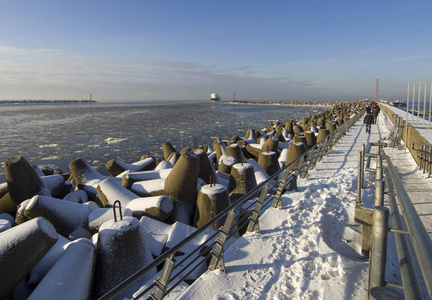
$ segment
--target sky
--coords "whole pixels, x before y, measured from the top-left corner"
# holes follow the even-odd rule
[[[375,98],[376,78],[379,78],[379,98],[389,100],[406,100],[407,82],[431,82],[432,56],[431,47],[432,1],[390,1],[314,0],[260,1],[254,0],[222,1],[189,0],[177,1],[135,0],[123,1],[73,0],[1,0],[0,5],[0,99],[89,99],[91,93],[97,101],[142,100],[208,100],[211,92],[217,92],[223,100],[232,100],[234,92],[237,100],[357,100],[365,98]]]

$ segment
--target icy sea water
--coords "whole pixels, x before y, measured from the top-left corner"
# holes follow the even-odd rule
[[[274,106],[234,105],[222,102],[154,102],[93,103],[29,104],[0,104],[0,158],[2,162],[0,170],[0,183],[5,181],[3,164],[7,158],[16,155],[22,155],[33,165],[57,167],[64,172],[69,172],[69,163],[76,158],[81,158],[101,173],[108,175],[104,165],[111,159],[117,159],[129,163],[137,162],[144,153],[162,157],[161,144],[169,140],[179,152],[183,147],[193,146],[195,137],[200,145],[211,144],[215,138],[229,139],[235,135],[244,137],[248,128],[262,129],[267,127],[270,122],[279,121],[284,123],[291,119],[298,120],[303,117],[329,110],[330,106]]]

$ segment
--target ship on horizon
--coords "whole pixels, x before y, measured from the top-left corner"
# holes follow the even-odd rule
[[[210,101],[220,101],[221,98],[219,97],[217,93],[215,93],[215,92],[211,94],[210,97]]]

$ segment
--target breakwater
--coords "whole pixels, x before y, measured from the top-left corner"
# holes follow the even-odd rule
[[[86,159],[76,158],[69,163],[70,174],[56,173],[48,169],[33,168],[24,156],[18,155],[8,158],[5,163],[7,185],[2,187],[3,194],[0,203],[2,212],[12,217],[5,217],[4,230],[0,235],[0,245],[7,245],[7,251],[0,252],[1,261],[9,264],[0,266],[0,277],[5,283],[6,296],[10,292],[16,297],[27,298],[30,294],[35,298],[44,298],[44,292],[53,295],[64,295],[66,288],[74,287],[74,292],[80,291],[86,299],[92,289],[93,297],[98,297],[161,254],[163,250],[173,246],[222,210],[230,203],[255,187],[267,176],[299,155],[357,113],[362,107],[361,102],[335,106],[326,112],[291,120],[273,121],[263,131],[251,127],[242,138],[235,134],[229,138],[216,137],[211,145],[201,145],[197,142],[175,147],[168,141],[162,144],[163,160],[147,154],[137,161],[124,161],[114,157],[107,161],[105,166],[110,175],[102,175]],[[71,272],[71,268],[78,265],[80,273]],[[31,254],[23,250],[32,244]],[[10,265],[14,266],[14,273],[10,272]],[[124,270],[123,265],[129,266],[128,270]],[[157,274],[150,273],[148,279]]]
[[[0,104],[36,104],[40,103],[44,104],[59,103],[97,103],[97,101],[93,100],[0,100]]]
[[[286,106],[320,106],[318,105],[327,106],[332,106],[351,102],[353,101],[268,101],[260,100],[262,101],[242,100],[238,100],[234,101],[231,101],[227,103],[234,104],[255,105],[265,105]]]

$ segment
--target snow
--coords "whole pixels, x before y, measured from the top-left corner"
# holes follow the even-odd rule
[[[80,239],[71,243],[36,288],[28,299],[86,299],[90,291],[91,287],[93,267],[95,260],[95,247],[88,239]]]
[[[224,185],[219,184],[215,184],[213,185],[204,185],[200,190],[201,193],[205,194],[210,196],[211,195],[219,194],[228,190],[226,188]]]
[[[87,203],[88,201],[88,197],[87,193],[82,190],[76,190],[69,193],[63,198],[64,200],[73,202],[78,203]]]
[[[378,119],[378,126],[372,125],[372,134],[366,134],[361,118],[317,166],[309,172],[307,179],[298,179],[298,190],[285,193],[282,198],[282,210],[266,207],[259,221],[261,233],[248,233],[237,239],[231,238],[224,255],[226,274],[219,271],[206,271],[206,263],[195,271],[190,279],[199,278],[190,286],[182,281],[166,299],[367,299],[369,261],[360,255],[361,239],[361,225],[354,223],[357,179],[357,155],[363,144],[374,142],[389,136],[391,126],[383,111]],[[41,282],[31,297],[45,299],[87,295],[92,272],[94,247],[91,242],[80,240],[70,243],[56,232],[50,223],[40,217],[38,224],[40,229],[53,239],[59,238],[56,244],[29,274],[29,283]],[[111,219],[107,222],[100,221],[97,227],[103,233],[99,243],[111,249],[114,240],[126,232],[140,227],[143,249],[139,250],[144,258],[141,262],[137,258],[137,264],[146,265],[151,258],[150,253],[156,258],[167,248],[173,247],[198,229],[179,222],[170,225],[147,217],[142,217],[140,222],[124,213],[124,219],[117,222],[112,222],[112,209],[90,209],[90,205],[57,200],[53,204],[55,219],[63,218],[70,222],[72,227],[85,227],[78,215],[88,214],[87,222]],[[432,179],[418,171],[417,165],[407,150],[385,147],[386,154],[390,156],[427,230],[432,235],[432,207],[429,196],[432,191]],[[163,188],[163,182],[171,170],[172,165],[165,165],[158,171],[148,171],[122,174],[141,179],[133,185],[146,192]],[[390,234],[387,264],[387,281],[400,284],[399,266],[394,244]],[[247,163],[233,165],[242,174],[246,169],[253,168],[258,183],[269,177],[254,159]],[[179,250],[177,254],[189,254],[213,234],[213,229],[207,231]],[[366,188],[363,192],[363,206],[373,207],[373,176],[366,174]],[[36,196],[21,208],[29,214],[39,201],[50,201],[50,197]],[[102,185],[110,183],[105,177],[89,176],[90,180]],[[203,186],[201,192],[212,193],[217,189],[226,189],[217,183],[214,187]],[[168,204],[160,201],[160,197],[149,197],[148,205]],[[141,199],[127,198],[131,206],[142,205]],[[420,132],[428,141],[432,141],[432,130]],[[141,285],[155,275],[155,271],[139,281]],[[116,178],[114,184],[120,187],[120,178]],[[405,116],[407,112],[400,110],[400,116]],[[178,256],[176,260],[181,261],[184,257]],[[4,239],[8,233],[2,233]],[[398,109],[392,107],[396,114]],[[0,216],[0,221],[6,220]]]
[[[235,168],[238,172],[241,176],[242,175],[246,174],[247,170],[252,168],[253,170],[253,166],[249,163],[237,163],[233,165],[232,168]]]
[[[309,172],[309,179],[298,179],[298,190],[284,194],[282,198],[283,209],[267,208],[260,219],[261,234],[253,233],[246,234],[225,251],[224,257],[226,270],[225,274],[218,270],[206,272],[185,291],[178,299],[366,299],[368,282],[368,261],[360,255],[361,239],[361,225],[354,223],[354,211],[356,200],[357,170],[357,155],[362,145],[384,139],[389,135],[390,127],[384,113],[381,113],[378,126],[373,125],[371,134],[366,134],[361,118],[314,170]],[[418,172],[415,162],[409,155],[403,156],[396,152],[402,150],[386,148],[386,153],[391,156],[395,155],[411,169],[406,171],[421,176],[421,189],[407,181],[407,185],[417,189],[418,195],[414,198],[426,200],[432,181]],[[388,281],[400,284],[399,268],[394,245],[390,239],[387,264]],[[368,187],[364,193],[363,205],[373,207],[373,177],[366,175],[366,183]],[[428,204],[424,203],[421,209],[431,208],[430,199]],[[425,210],[424,217],[431,216],[430,210]],[[431,231],[432,225],[425,221],[426,228]]]

